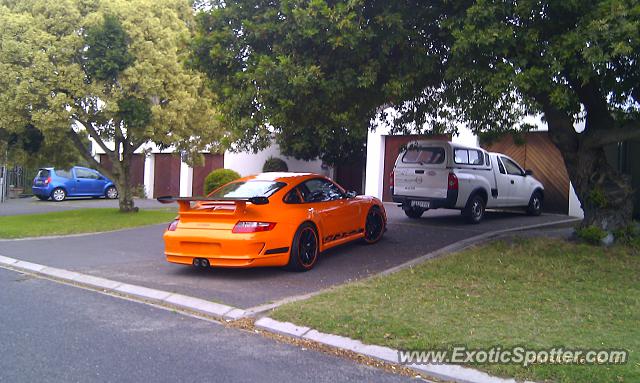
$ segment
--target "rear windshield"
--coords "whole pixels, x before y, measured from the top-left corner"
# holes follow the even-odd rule
[[[286,185],[285,183],[272,181],[258,180],[254,180],[250,181],[246,181],[234,182],[223,186],[213,192],[208,196],[214,198],[240,198],[263,197],[268,197]]]
[[[36,177],[39,178],[48,178],[50,175],[50,171],[46,169],[40,169]]]
[[[444,148],[438,147],[409,147],[405,152],[402,158],[403,163],[435,164],[440,164],[444,162],[445,158],[445,153]]]

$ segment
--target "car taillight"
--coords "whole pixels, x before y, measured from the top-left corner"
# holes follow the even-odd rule
[[[458,190],[458,180],[457,176],[453,173],[449,173],[448,178],[448,189],[451,190]]]
[[[51,181],[51,177],[49,177],[44,181],[45,185],[48,185]]]
[[[270,222],[265,222],[243,221],[239,221],[234,227],[232,231],[234,233],[249,233],[269,231],[275,227],[276,223]]]
[[[170,223],[167,230],[170,231],[175,231],[177,228],[177,224],[178,226],[179,221],[180,220],[176,219]]]
[[[394,186],[394,170],[392,170],[390,174],[390,177],[389,184],[392,189]]]

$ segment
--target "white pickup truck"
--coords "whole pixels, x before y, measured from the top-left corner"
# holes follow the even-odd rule
[[[525,208],[528,214],[537,215],[541,214],[544,197],[544,186],[533,177],[530,170],[523,170],[514,160],[503,154],[488,152],[480,148],[468,147],[449,142],[439,141],[413,141],[398,156],[391,177],[391,193],[394,201],[400,204],[408,217],[419,218],[428,209],[443,208],[460,209],[471,224],[482,220],[486,208]]]

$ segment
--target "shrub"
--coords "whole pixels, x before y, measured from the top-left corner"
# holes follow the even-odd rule
[[[275,157],[269,157],[265,162],[263,166],[263,172],[288,172],[288,167],[285,161],[279,158]]]
[[[606,232],[598,227],[593,225],[589,226],[576,228],[576,234],[578,238],[590,244],[595,245],[601,245],[601,240],[608,236]]]
[[[207,175],[204,181],[204,195],[208,195],[210,193],[214,190],[225,184],[235,180],[241,178],[240,174],[230,169],[216,169]]]

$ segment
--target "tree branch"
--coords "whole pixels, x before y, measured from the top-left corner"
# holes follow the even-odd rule
[[[83,158],[84,158],[94,166],[104,173],[111,177],[114,177],[111,171],[107,169],[99,162],[88,152],[87,152],[86,148],[77,133],[71,128],[68,133],[73,143],[79,151]]]
[[[77,122],[83,125],[83,126],[87,131],[91,137],[110,158],[114,160],[115,156],[115,152],[109,149],[104,142],[99,136],[97,132],[93,126],[88,122],[82,120],[75,115],[71,117]]]

